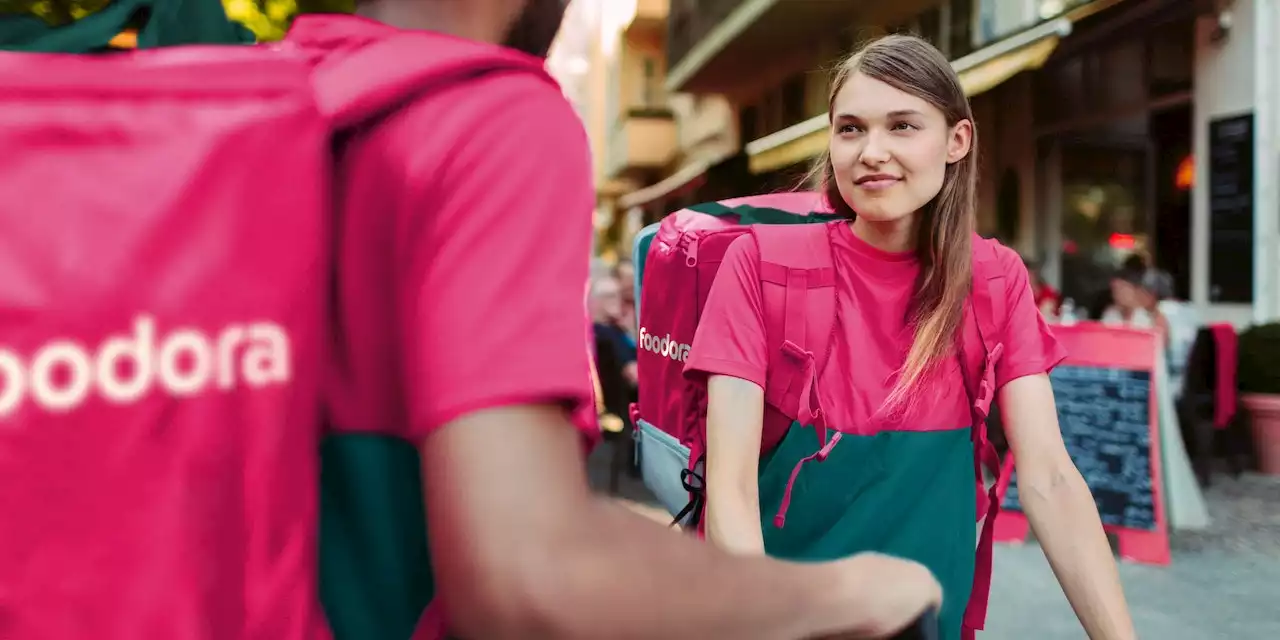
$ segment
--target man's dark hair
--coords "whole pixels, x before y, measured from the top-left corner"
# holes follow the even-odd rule
[[[1139,254],[1133,254],[1124,260],[1121,267],[1121,271],[1133,271],[1140,272],[1146,270],[1149,266],[1145,257]]]
[[[505,45],[538,57],[546,57],[563,19],[569,0],[526,0],[523,10],[508,34]]]

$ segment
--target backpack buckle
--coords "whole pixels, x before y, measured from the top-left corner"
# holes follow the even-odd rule
[[[1002,343],[998,343],[989,353],[983,364],[981,377],[974,402],[974,409],[984,420],[989,414],[991,404],[994,400],[995,386],[995,366],[1003,354],[1004,347]]]

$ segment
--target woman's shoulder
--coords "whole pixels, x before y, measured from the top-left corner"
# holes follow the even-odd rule
[[[1021,256],[1017,251],[1003,244],[998,239],[983,237],[974,233],[973,244],[973,255],[975,264],[992,270],[994,275],[1014,276],[1019,275],[1025,277],[1027,273],[1026,265]]]
[[[720,268],[730,267],[738,271],[745,270],[757,271],[760,258],[760,249],[754,233],[743,233],[731,241],[725,250]]]

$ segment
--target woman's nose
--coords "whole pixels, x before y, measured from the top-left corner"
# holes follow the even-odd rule
[[[865,138],[865,144],[860,155],[860,161],[868,165],[877,166],[888,161],[890,157],[887,143],[882,133],[875,131],[870,131]]]

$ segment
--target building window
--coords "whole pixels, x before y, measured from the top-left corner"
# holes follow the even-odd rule
[[[655,108],[663,105],[662,94],[663,90],[662,81],[658,74],[656,61],[651,57],[645,56],[642,62],[643,66],[642,86],[641,105],[646,108]]]
[[[798,123],[806,119],[806,76],[802,73],[791,76],[786,80],[781,89],[782,113],[782,128]]]
[[[948,41],[946,50],[950,59],[956,59],[974,51],[974,33],[973,29],[974,15],[974,0],[951,0],[949,20]]]
[[[998,36],[1002,35],[996,0],[979,0],[977,23],[977,30],[975,37],[977,44],[982,45],[995,40]]]
[[[757,139],[761,137],[760,112],[756,106],[749,106],[742,109],[739,116],[740,137],[745,142],[749,142]]]
[[[935,8],[926,11],[920,14],[916,22],[917,35],[933,44],[940,49],[945,49],[945,43],[941,41],[941,30],[940,9]]]
[[[1194,53],[1192,48],[1185,43],[1194,41],[1194,20],[1180,20],[1157,27],[1148,41],[1148,95],[1153,98],[1191,91],[1193,86]]]

